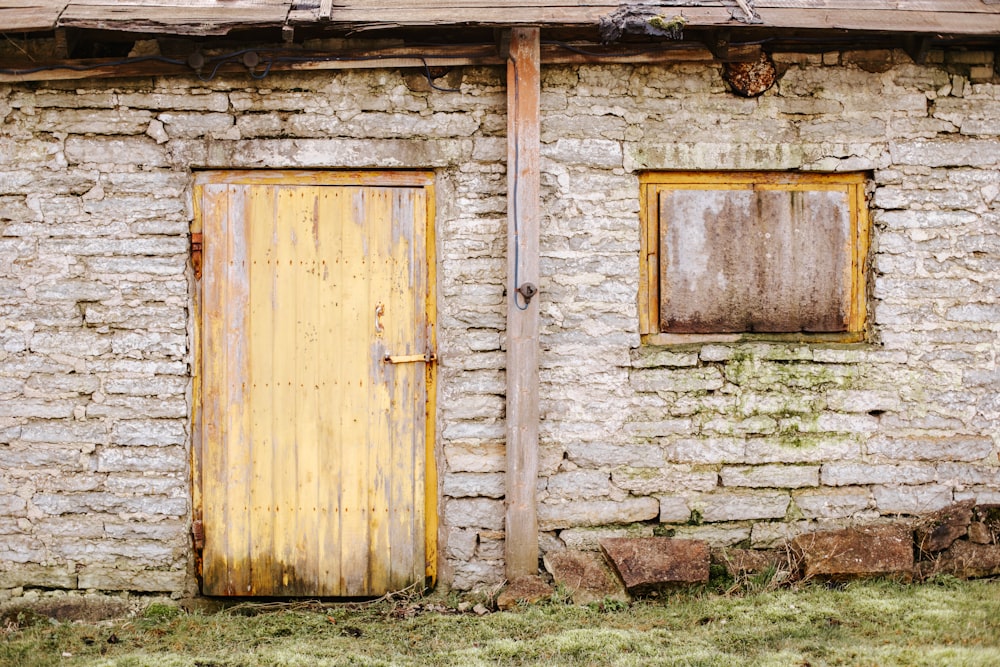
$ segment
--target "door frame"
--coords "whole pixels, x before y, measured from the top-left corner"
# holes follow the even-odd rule
[[[191,409],[190,413],[191,529],[195,570],[199,590],[203,590],[203,568],[202,553],[204,545],[203,505],[203,481],[202,394],[203,362],[202,358],[203,328],[201,258],[203,219],[200,192],[204,185],[235,183],[243,184],[279,185],[390,187],[422,187],[426,194],[426,226],[424,230],[426,267],[427,273],[425,302],[430,350],[437,351],[435,203],[434,173],[430,171],[356,171],[341,171],[283,170],[269,169],[265,170],[209,170],[195,172],[191,190],[193,216],[189,231],[190,246],[189,281],[191,297],[190,355],[192,371]],[[437,363],[424,364],[426,385],[424,498],[425,520],[425,581],[431,586],[436,585],[438,565],[438,472],[436,462],[436,389]]]

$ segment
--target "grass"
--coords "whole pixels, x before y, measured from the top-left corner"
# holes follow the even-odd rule
[[[1000,580],[961,582],[943,577],[931,583],[911,585],[888,581],[859,582],[837,587],[815,584],[734,594],[717,591],[678,592],[654,600],[575,607],[557,597],[550,602],[482,616],[455,610],[456,599],[438,597],[361,604],[240,605],[218,613],[190,613],[156,603],[138,617],[95,623],[56,623],[26,615],[0,632],[0,666],[23,667],[78,665],[109,667],[239,667],[248,666],[431,665],[472,667],[482,665],[793,665],[797,666],[840,665],[1000,665]]]

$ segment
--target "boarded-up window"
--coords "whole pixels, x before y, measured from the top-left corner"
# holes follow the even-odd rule
[[[856,339],[864,327],[865,259],[868,235],[863,174],[715,173],[649,173],[642,178],[644,275],[641,303],[643,333],[651,336],[703,334],[835,334],[839,340]]]

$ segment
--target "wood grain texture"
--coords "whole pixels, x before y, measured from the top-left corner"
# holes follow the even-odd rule
[[[527,25],[592,26],[619,7],[620,3],[579,0],[550,0],[535,2],[493,2],[489,0],[372,0],[346,0],[303,3],[289,0],[126,0],[117,3],[110,0],[16,0],[0,8],[0,23],[5,31],[39,31],[62,27],[183,35],[222,35],[238,29],[319,23],[350,30],[380,28],[453,25],[512,26]],[[754,5],[763,27],[821,29],[846,29],[981,35],[1000,33],[1000,5],[982,0],[758,0]],[[743,25],[732,17],[733,2],[721,0],[706,0],[695,5],[685,1],[648,3],[664,14],[684,14],[688,27]]]
[[[291,0],[229,0],[222,2],[211,0],[123,0],[115,3],[104,0],[71,0],[58,18],[58,27],[183,35],[224,35],[236,29],[267,26],[280,27],[286,23]]]
[[[205,593],[216,595],[308,596],[376,596],[423,581],[426,568],[427,374],[424,363],[387,364],[382,360],[389,351],[408,353],[427,349],[428,315],[424,227],[427,222],[426,174],[390,175],[240,172],[198,176],[206,227],[205,304],[203,475],[206,532]],[[385,307],[385,326],[375,330],[375,306]]]
[[[7,33],[46,31],[52,30],[55,26],[60,15],[68,4],[67,0],[9,0],[0,5],[0,31]]]
[[[520,285],[531,283],[537,286],[539,277],[540,159],[540,66],[539,31],[536,27],[512,29],[507,73],[508,137],[507,168],[508,177],[507,318],[506,390],[506,528],[505,551],[507,579],[512,580],[520,576],[538,574],[538,546],[536,496],[538,468],[538,364],[539,304],[544,295],[538,295],[526,303],[517,290]]]

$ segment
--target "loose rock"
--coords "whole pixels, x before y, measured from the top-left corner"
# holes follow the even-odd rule
[[[609,598],[628,602],[629,598],[622,583],[609,567],[601,555],[594,552],[584,552],[568,550],[546,554],[544,558],[545,567],[553,576],[556,583],[569,591],[575,604],[583,605]]]
[[[709,575],[709,550],[706,541],[675,539],[663,537],[643,538],[609,538],[600,541],[601,548],[624,583],[627,591],[634,595],[648,594],[666,585],[707,582]]]
[[[879,575],[893,575],[912,576],[914,564],[912,531],[908,527],[900,525],[884,525],[811,533],[798,536],[791,543],[793,551],[799,558],[804,578],[818,577],[837,580]]]

